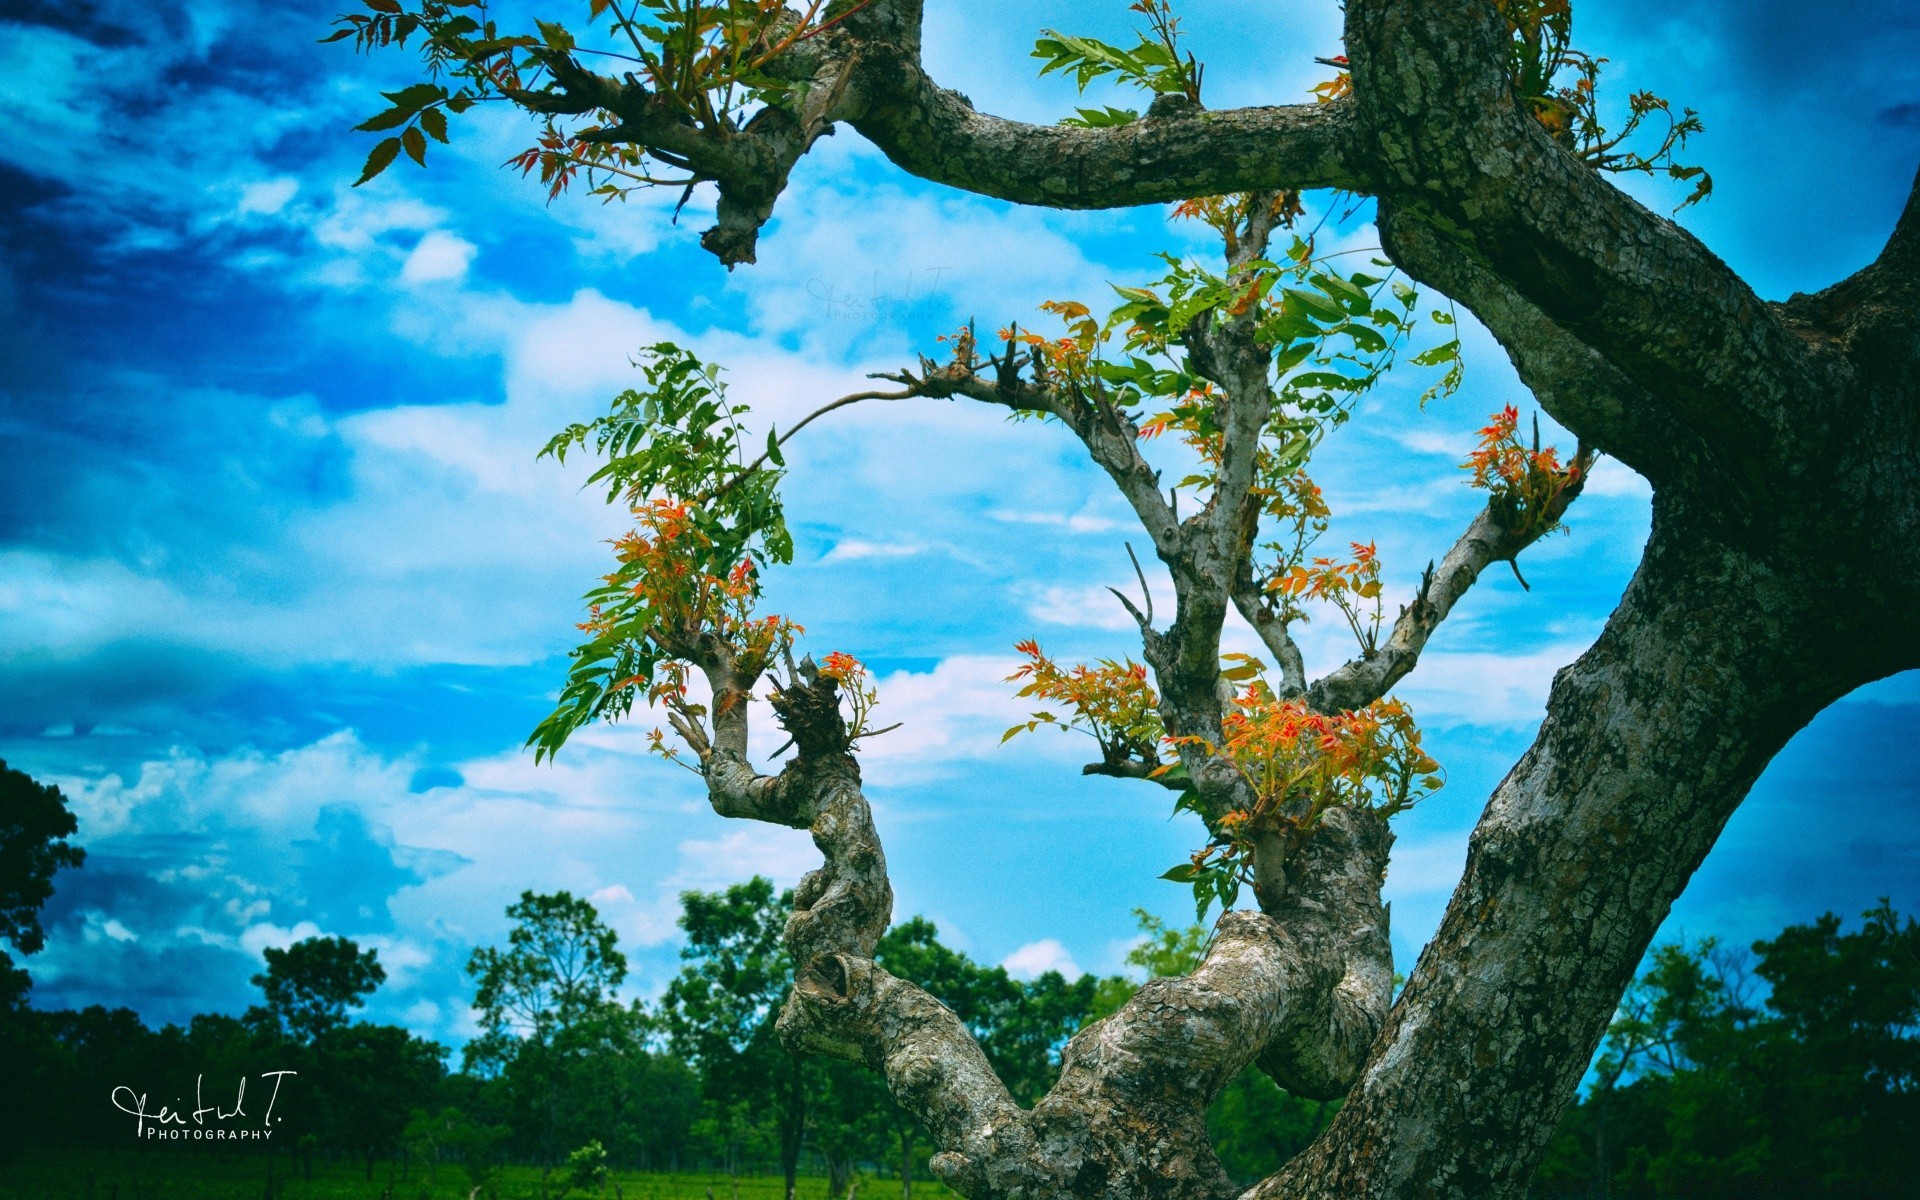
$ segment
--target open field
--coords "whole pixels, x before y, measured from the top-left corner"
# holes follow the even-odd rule
[[[80,1151],[67,1154],[31,1152],[0,1164],[0,1200],[268,1200],[267,1165],[264,1156],[250,1154],[219,1158],[207,1153],[129,1153],[114,1155]],[[315,1162],[311,1182],[282,1156],[274,1161],[271,1200],[467,1200],[472,1184],[459,1164],[442,1164],[432,1172],[417,1162],[405,1177],[385,1162],[377,1163],[370,1182],[361,1164]],[[782,1200],[783,1180],[770,1176],[742,1176],[731,1182],[725,1174],[694,1172],[674,1174],[616,1171],[601,1197],[616,1200]],[[563,1200],[560,1174],[551,1175],[543,1186],[539,1169],[507,1166],[498,1172],[495,1185],[498,1200]],[[899,1179],[861,1176],[856,1200],[897,1200],[901,1190]],[[798,1200],[826,1200],[827,1179],[803,1176],[798,1181]],[[954,1194],[935,1182],[915,1180],[913,1200],[951,1200]],[[575,1190],[565,1195],[574,1200],[592,1195]]]

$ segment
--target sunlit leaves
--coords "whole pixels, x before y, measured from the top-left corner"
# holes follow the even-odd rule
[[[1178,44],[1179,23],[1168,0],[1138,0],[1129,8],[1147,18],[1147,30],[1136,31],[1137,44],[1129,50],[1094,38],[1069,35],[1050,29],[1036,43],[1032,56],[1042,60],[1041,75],[1057,72],[1071,74],[1082,93],[1096,81],[1110,78],[1156,95],[1178,95],[1198,104],[1204,70],[1191,53],[1182,54]],[[1107,106],[1100,109],[1078,109],[1078,116],[1065,119],[1062,124],[1085,126],[1111,126],[1137,119],[1136,113]]]
[[[1297,562],[1270,577],[1266,588],[1287,600],[1289,611],[1303,599],[1331,604],[1345,617],[1365,656],[1376,651],[1378,632],[1384,616],[1383,588],[1380,576],[1381,567],[1374,544],[1351,543],[1351,555],[1344,560],[1317,556],[1309,562]]]
[[[537,169],[552,198],[583,177],[589,192],[610,200],[647,185],[687,185],[696,177],[685,153],[638,147],[631,140],[611,141],[596,136],[624,119],[595,99],[583,108],[553,102],[569,95],[563,80],[581,77],[576,55],[590,53],[632,63],[626,77],[644,87],[644,99],[702,138],[724,140],[736,134],[749,108],[790,102],[797,97],[796,85],[765,73],[771,60],[825,28],[822,0],[794,12],[778,0],[729,0],[721,4],[659,0],[590,0],[588,21],[618,49],[581,44],[599,39],[542,19],[533,22],[535,32],[503,32],[479,0],[360,0],[365,8],[340,15],[328,42],[352,39],[358,50],[415,45],[429,80],[386,95],[392,106],[357,127],[367,132],[404,131],[376,145],[359,182],[376,177],[403,152],[424,166],[426,140],[448,141],[448,116],[489,100],[509,103],[538,117],[540,133],[534,146],[508,160],[527,174]],[[662,165],[672,177],[658,177]]]
[[[1128,660],[1102,660],[1094,665],[1061,666],[1044,653],[1035,641],[1018,642],[1016,649],[1028,659],[1007,680],[1023,684],[1017,694],[1022,699],[1037,699],[1061,705],[1064,715],[1042,710],[1004,732],[1002,742],[1044,726],[1080,731],[1093,737],[1100,747],[1103,763],[1112,766],[1129,763],[1151,766],[1159,763],[1158,745],[1164,733],[1157,710],[1158,699],[1147,679],[1146,667]]]
[[[1342,805],[1367,809],[1390,818],[1444,785],[1440,766],[1425,750],[1410,709],[1401,700],[1383,699],[1358,710],[1329,715],[1313,712],[1302,699],[1280,699],[1258,678],[1238,693],[1223,720],[1221,742],[1204,748],[1230,762],[1248,784],[1253,803],[1216,818],[1212,842],[1161,877],[1193,887],[1199,916],[1215,901],[1230,908],[1250,873],[1257,842],[1273,839],[1296,843],[1310,833],[1330,808]],[[1175,807],[1197,810],[1194,794],[1188,791]]]
[[[639,364],[647,385],[616,396],[606,415],[561,431],[540,453],[564,462],[569,453],[587,452],[603,460],[587,483],[606,487],[607,502],[624,504],[634,513],[635,529],[614,542],[616,568],[586,597],[590,610],[558,706],[529,739],[538,757],[554,754],[573,732],[593,719],[616,719],[629,711],[636,698],[677,703],[685,696],[685,671],[676,666],[713,638],[748,665],[762,663],[788,645],[796,627],[780,618],[755,616],[760,566],[791,561],[792,547],[778,493],[778,468],[743,469],[741,417],[747,409],[728,400],[717,369],[669,342],[644,350]]]
[[[1502,525],[1513,534],[1523,537],[1551,531],[1557,525],[1556,511],[1562,496],[1583,479],[1582,458],[1563,466],[1556,447],[1540,445],[1536,418],[1531,448],[1518,437],[1518,409],[1506,405],[1479,433],[1479,443],[1462,467],[1472,472],[1472,485],[1492,492],[1491,504]]]

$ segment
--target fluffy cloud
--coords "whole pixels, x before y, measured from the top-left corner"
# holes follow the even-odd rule
[[[1048,938],[1022,946],[1004,958],[1001,964],[1016,978],[1031,979],[1050,971],[1058,972],[1071,982],[1085,973],[1058,939]]]

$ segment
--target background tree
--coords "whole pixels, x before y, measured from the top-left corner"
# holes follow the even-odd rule
[[[250,980],[264,992],[265,1006],[254,1011],[259,1018],[287,1031],[294,1038],[311,1044],[324,1034],[346,1024],[349,1010],[360,1007],[387,977],[374,949],[362,951],[356,943],[342,936],[305,938],[283,949],[269,947],[263,951],[267,969]]]
[[[780,1045],[771,1019],[792,987],[792,968],[780,938],[790,894],[776,899],[771,881],[759,876],[716,893],[684,892],[680,925],[688,939],[681,956],[688,962],[664,992],[662,1007],[672,1045],[702,1070],[708,1125],[720,1143],[731,1174],[743,1149],[758,1133],[770,1131],[789,1200],[794,1196],[799,1160],[809,1127],[812,1094],[819,1091],[823,1079]]]
[[[1807,1194],[1832,1191],[1891,1196],[1909,1194],[1920,1153],[1920,926],[1882,904],[1849,933],[1832,913],[1753,945],[1753,960],[1711,941],[1660,946],[1620,1007],[1585,1099],[1563,1121],[1540,1175],[1541,1186],[1556,1193],[1677,1196],[1738,1193],[1763,1188]]]
[[[54,876],[62,867],[77,868],[84,862],[85,851],[67,841],[77,830],[77,822],[58,787],[40,784],[0,760],[0,937],[22,956],[38,952],[45,944],[38,914],[53,891]],[[23,1004],[31,980],[17,968],[4,950],[0,950],[0,1013]]]
[[[1346,1099],[1316,1143],[1253,1196],[1517,1195],[1526,1185],[1662,918],[1770,757],[1819,710],[1855,687],[1920,663],[1920,443],[1912,418],[1920,357],[1920,202],[1910,203],[1877,261],[1819,294],[1768,303],[1686,231],[1613,187],[1608,172],[1662,173],[1705,196],[1708,177],[1677,158],[1699,119],[1643,93],[1603,125],[1598,59],[1575,48],[1565,0],[1348,0],[1343,45],[1317,103],[1212,111],[1165,0],[1142,0],[1135,47],[1050,32],[1035,47],[1046,68],[1138,87],[1142,109],[1086,109],[1052,127],[993,118],[932,79],[921,61],[918,0],[712,6],[594,0],[579,27],[506,28],[447,0],[371,0],[336,32],[363,47],[416,46],[431,77],[390,94],[362,180],[448,136],[449,115],[497,102],[534,115],[537,142],[515,161],[551,190],[714,185],[717,221],[701,242],[729,265],[747,263],[795,164],[819,137],[845,124],[916,175],[1017,202],[1076,209],[1174,201],[1220,234],[1219,263],[1172,262],[1102,319],[1081,301],[1051,301],[1065,336],[965,331],[875,397],[965,399],[1058,425],[1113,479],[1173,580],[1173,611],[1132,599],[1143,660],[1065,667],[1028,648],[1036,722],[1082,729],[1100,745],[1091,773],[1161,782],[1206,826],[1206,845],[1171,874],[1223,908],[1208,954],[1188,977],[1157,980],[1067,1044],[1057,1084],[1029,1111],[1018,1104],[964,1023],[921,988],[874,963],[893,897],[856,761],[874,695],[857,661],[791,659],[797,626],[757,612],[760,572],[792,556],[777,496],[783,437],[747,438],[714,370],[664,346],[646,364],[647,384],[548,447],[603,455],[596,478],[635,513],[555,711],[532,739],[543,756],[588,720],[624,716],[636,701],[661,707],[720,815],[810,828],[827,861],[797,889],[785,936],[797,979],[778,1020],[790,1048],[874,1066],[940,1145],[935,1171],[967,1196],[1228,1195],[1236,1189],[1205,1138],[1206,1105],[1252,1062],[1294,1095]],[[1397,998],[1379,891],[1394,815],[1439,784],[1408,711],[1388,694],[1485,567],[1514,559],[1559,522],[1601,452],[1653,484],[1653,526],[1641,566],[1597,642],[1556,679],[1536,742],[1490,797],[1447,917]],[[1311,553],[1326,514],[1307,461],[1402,352],[1457,387],[1458,344],[1449,335],[1413,353],[1416,295],[1377,268],[1435,288],[1479,317],[1543,407],[1581,443],[1565,458],[1520,436],[1517,412],[1496,414],[1469,466],[1490,502],[1389,621],[1378,557]],[[1384,266],[1354,271],[1284,233],[1312,187],[1374,199]],[[1313,607],[1353,629],[1356,657],[1311,680],[1288,629]],[[749,712],[763,680],[794,756],[765,775],[748,758]],[[1258,632],[1271,664],[1220,655],[1229,607]]]
[[[592,1139],[641,1152],[676,1148],[687,1127],[680,1100],[693,1085],[683,1066],[661,1062],[649,1047],[655,1032],[653,1019],[638,1000],[623,1005],[614,994],[628,970],[615,936],[590,903],[567,892],[540,894],[528,891],[506,910],[513,923],[506,948],[480,947],[469,959],[481,1032],[462,1052],[467,1070],[494,1079],[505,1101],[507,1123],[519,1136],[519,1148],[552,1169],[573,1149]]]

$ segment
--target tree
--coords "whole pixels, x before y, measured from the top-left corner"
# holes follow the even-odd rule
[[[783,909],[792,902],[790,894],[776,898],[771,881],[759,876],[716,893],[683,892],[680,925],[688,939],[681,955],[687,964],[667,988],[661,1004],[672,1047],[701,1070],[712,1125],[732,1174],[738,1167],[740,1142],[759,1124],[771,1126],[788,1200],[794,1197],[799,1159],[809,1127],[811,1093],[819,1091],[819,1075],[781,1046],[771,1019],[792,989],[792,964],[782,944]]]
[[[514,922],[505,950],[485,946],[474,951],[466,968],[477,984],[474,1003],[482,1033],[462,1051],[467,1071],[498,1077],[512,1098],[515,1131],[538,1131],[532,1148],[550,1169],[567,1149],[590,1139],[620,1142],[620,1127],[635,1119],[632,1090],[636,1066],[650,1059],[647,1043],[653,1032],[651,1019],[639,1002],[623,1006],[613,995],[628,970],[613,930],[604,924],[591,903],[563,891],[545,895],[527,891],[506,912]]]
[[[1035,48],[1047,69],[1135,84],[1152,97],[1145,110],[1088,109],[1054,127],[999,120],[932,80],[921,61],[918,0],[710,6],[595,0],[579,33],[551,21],[524,32],[449,0],[372,0],[335,32],[366,48],[413,42],[431,71],[362,127],[381,132],[363,182],[480,102],[518,106],[539,121],[538,142],[515,161],[552,191],[714,184],[718,221],[701,242],[729,265],[747,262],[795,163],[822,134],[846,125],[919,177],[1021,203],[1073,209],[1167,202],[1219,231],[1221,264],[1176,263],[1102,320],[1077,301],[1052,303],[1066,336],[966,331],[873,397],[963,399],[1047,423],[1078,441],[1127,499],[1173,581],[1172,615],[1131,598],[1144,659],[1062,668],[1031,646],[1026,690],[1100,745],[1091,773],[1159,782],[1207,826],[1207,846],[1174,874],[1224,906],[1207,956],[1188,977],[1156,980],[1067,1045],[1058,1082],[1030,1111],[1017,1104],[962,1021],[872,957],[891,916],[891,884],[858,773],[874,695],[859,664],[841,654],[793,663],[794,624],[757,612],[760,573],[792,555],[777,495],[784,437],[749,442],[712,369],[667,346],[645,362],[646,384],[548,446],[606,457],[594,478],[636,513],[535,754],[554,753],[582,723],[626,715],[636,700],[662,709],[719,815],[811,829],[826,863],[798,887],[784,937],[798,978],[778,1021],[788,1047],[875,1066],[940,1147],[933,1169],[966,1196],[1230,1195],[1202,1119],[1208,1102],[1253,1062],[1294,1095],[1345,1099],[1314,1146],[1253,1191],[1261,1196],[1518,1195],[1525,1186],[1662,918],[1766,763],[1816,712],[1858,686],[1920,663],[1920,446],[1913,421],[1920,336],[1920,198],[1910,202],[1877,261],[1819,294],[1768,303],[1693,237],[1609,184],[1608,171],[1658,172],[1707,190],[1704,173],[1675,159],[1699,119],[1641,94],[1618,130],[1600,124],[1597,59],[1575,50],[1565,0],[1347,0],[1344,52],[1315,104],[1210,111],[1164,0],[1134,5],[1148,25],[1133,48],[1051,33]],[[1407,710],[1388,695],[1485,567],[1514,559],[1559,522],[1601,452],[1647,477],[1656,497],[1645,558],[1597,642],[1556,679],[1536,741],[1490,797],[1443,925],[1396,998],[1380,890],[1394,814],[1438,784]],[[1409,350],[1418,300],[1399,278],[1338,269],[1289,226],[1300,189],[1337,188],[1375,200],[1384,267],[1459,302],[1492,331],[1543,408],[1581,442],[1568,458],[1521,440],[1517,412],[1497,414],[1470,466],[1490,501],[1388,622],[1379,559],[1311,554],[1326,511],[1304,470],[1312,454],[1400,353],[1457,384],[1457,342]],[[1360,650],[1346,665],[1309,680],[1289,629],[1312,605],[1352,625]],[[747,727],[762,680],[794,755],[769,774],[749,761]],[[1221,658],[1221,627],[1231,607],[1257,630],[1273,664]]]
[[[1577,1185],[1580,1194],[1681,1196],[1758,1190],[1797,1194],[1836,1190],[1865,1195],[1908,1195],[1920,1156],[1920,924],[1901,920],[1883,901],[1852,933],[1832,913],[1753,945],[1757,960],[1713,942],[1655,947],[1646,972],[1631,986],[1610,1031],[1585,1100],[1563,1120],[1540,1180],[1549,1189]],[[1767,993],[1758,1003],[1750,996],[1763,982]]]
[[[349,1009],[356,1008],[386,980],[375,949],[361,950],[357,943],[342,936],[306,938],[283,949],[265,949],[266,972],[253,976],[251,982],[264,991],[265,1007],[255,1012],[274,1027],[285,1029],[294,1039],[311,1044],[322,1035],[347,1024]]]
[[[78,868],[86,853],[66,840],[77,831],[77,822],[58,787],[40,784],[0,760],[0,937],[22,955],[37,953],[45,943],[38,913],[52,893],[54,875],[63,867]],[[22,1004],[29,985],[27,974],[13,966],[11,958],[0,949],[0,1011]]]

